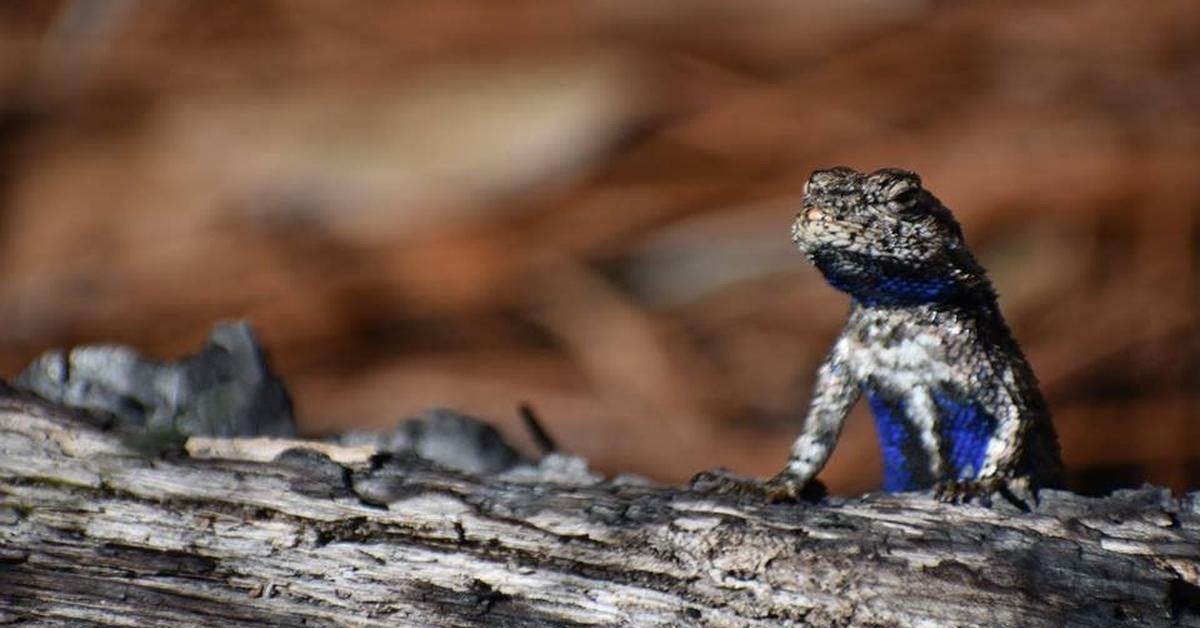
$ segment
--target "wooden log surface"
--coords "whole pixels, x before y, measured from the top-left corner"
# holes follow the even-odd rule
[[[1200,499],[1148,487],[1099,499],[1047,491],[1029,514],[1008,506],[944,505],[924,494],[875,495],[810,504],[765,504],[751,497],[716,495],[636,481],[601,481],[588,474],[558,473],[579,461],[553,455],[525,476],[478,477],[452,472],[415,459],[335,462],[321,453],[291,448],[272,461],[186,456],[145,458],[124,445],[121,438],[37,400],[6,395],[0,401],[0,621],[38,625],[421,626],[699,625],[704,626],[1200,626]]]

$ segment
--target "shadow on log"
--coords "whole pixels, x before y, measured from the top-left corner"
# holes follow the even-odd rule
[[[743,626],[1003,625],[1042,626],[1200,625],[1200,521],[1197,494],[1174,500],[1165,490],[1147,488],[1097,500],[1048,491],[1033,512],[940,504],[922,494],[827,500],[819,505],[772,504],[635,481],[607,482],[586,473],[531,472],[481,476],[455,472],[413,456],[373,456],[370,449],[258,439],[237,441],[224,453],[149,459],[129,448],[121,438],[44,402],[7,392],[0,401],[0,621],[61,625],[453,625],[457,626],[666,625]],[[570,466],[570,460],[554,454],[529,468]]]

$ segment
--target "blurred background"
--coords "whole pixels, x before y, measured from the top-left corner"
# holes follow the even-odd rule
[[[388,1],[7,0],[0,4],[0,377],[11,378],[43,349],[115,341],[164,359],[198,349],[214,321],[251,319],[294,397],[302,429],[317,436],[354,426],[384,428],[431,405],[448,406],[487,418],[530,453],[515,407],[529,400],[560,444],[606,473],[631,472],[673,482],[715,465],[765,477],[780,469],[804,416],[815,366],[839,329],[849,306],[791,246],[789,229],[804,180],[815,167],[912,168],[956,214],[997,286],[1003,309],[1041,380],[1059,430],[1073,488],[1094,493],[1151,480],[1178,490],[1200,487],[1200,11],[1194,0],[962,2],[910,0],[472,0]],[[873,424],[859,406],[823,478],[837,494],[878,488],[881,474]]]

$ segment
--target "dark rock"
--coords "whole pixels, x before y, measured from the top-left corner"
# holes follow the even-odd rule
[[[411,454],[436,463],[444,467],[473,474],[491,474],[503,472],[528,461],[506,442],[498,430],[481,420],[444,408],[427,409],[421,417],[404,420],[393,430],[381,433],[357,431],[348,432],[334,438],[339,444],[347,446],[371,445],[380,451],[400,455]]]
[[[289,483],[292,490],[310,497],[320,497],[330,499],[351,496],[350,485],[351,471],[331,459],[326,454],[303,447],[298,447],[286,450],[275,457],[274,461],[291,469],[297,476]]]
[[[103,416],[115,417],[118,429],[133,434],[150,435],[156,440],[181,440],[192,435],[225,437],[240,436],[293,436],[295,432],[291,400],[282,382],[271,371],[249,323],[217,324],[201,352],[174,362],[149,361],[125,346],[86,346],[46,352],[20,373],[13,383],[15,387],[60,404]]]

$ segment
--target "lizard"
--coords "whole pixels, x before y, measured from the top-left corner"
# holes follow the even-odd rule
[[[1062,464],[1055,430],[1034,374],[999,310],[996,294],[984,270],[967,248],[960,224],[913,172],[889,167],[865,174],[843,166],[814,171],[804,187],[802,205],[792,225],[792,240],[832,287],[850,295],[851,305],[846,324],[819,367],[807,417],[783,470],[760,487],[770,501],[792,500],[813,494],[814,479],[830,457],[850,408],[864,396],[873,415],[883,458],[885,492],[900,492],[932,489],[942,502],[989,501],[991,494],[1062,486]]]

